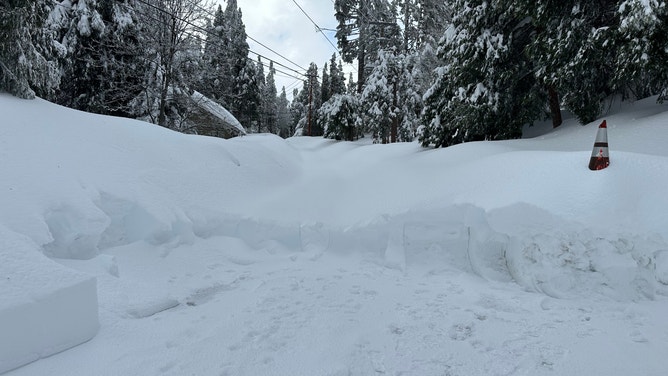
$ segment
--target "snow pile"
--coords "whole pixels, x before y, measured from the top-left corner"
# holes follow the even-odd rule
[[[0,289],[2,296],[0,305],[0,374],[41,358],[49,356],[77,345],[94,337],[99,329],[96,278],[64,267],[40,255],[39,247],[30,240],[0,225]]]
[[[142,122],[87,114],[53,105],[41,100],[23,101],[3,94],[0,98],[0,112],[11,115],[3,122],[0,141],[1,173],[0,189],[6,194],[0,195],[0,222],[16,232],[26,235],[42,247],[49,257],[72,259],[91,259],[102,249],[142,240],[154,243],[189,242],[198,227],[207,227],[210,219],[219,217],[229,209],[242,213],[246,204],[238,199],[241,195],[260,196],[271,187],[277,187],[299,174],[295,152],[276,136],[257,136],[250,142],[184,135]],[[207,182],[200,181],[206,175]]]
[[[612,105],[607,115],[611,166],[593,173],[587,167],[598,122],[583,127],[569,120],[558,129],[524,140],[471,143],[444,149],[424,149],[415,143],[374,145],[367,138],[354,143],[304,137],[285,140],[267,134],[226,140],[178,134],[150,124],[71,111],[40,100],[24,101],[0,94],[0,177],[0,276],[0,363],[5,371],[95,336],[99,308],[99,332],[93,341],[10,372],[12,376],[50,374],[87,375],[141,374],[146,375],[357,375],[624,374],[663,375],[668,342],[665,313],[668,308],[668,209],[664,195],[668,185],[667,106],[645,101],[622,107]]]

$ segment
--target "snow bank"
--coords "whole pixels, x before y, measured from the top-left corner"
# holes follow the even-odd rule
[[[40,100],[25,101],[0,94],[0,177],[0,370],[6,370],[89,339],[97,329],[95,280],[54,264],[40,252],[67,266],[97,274],[104,332],[86,349],[105,361],[76,359],[90,368],[78,368],[67,362],[79,354],[54,357],[17,370],[16,374],[40,374],[54,366],[58,374],[201,374],[220,361],[219,349],[241,350],[250,357],[233,356],[221,374],[263,373],[277,353],[295,360],[295,347],[318,358],[341,340],[340,357],[343,373],[362,374],[384,369],[361,364],[376,353],[400,363],[411,363],[416,353],[396,350],[388,336],[402,336],[413,349],[456,348],[451,341],[463,344],[452,360],[487,359],[489,368],[465,367],[452,372],[472,375],[489,374],[501,361],[510,373],[517,369],[508,355],[534,353],[527,359],[541,366],[571,362],[539,354],[554,337],[563,341],[563,355],[580,333],[571,331],[573,339],[554,334],[549,327],[587,329],[590,317],[581,317],[580,302],[597,303],[598,318],[608,323],[627,322],[626,318],[609,320],[607,307],[641,306],[661,314],[668,288],[668,209],[664,195],[668,185],[667,106],[639,104],[639,108],[608,117],[611,167],[591,173],[587,166],[598,123],[582,126],[571,123],[536,139],[472,143],[436,150],[422,148],[416,143],[371,146],[368,139],[353,143],[303,137],[285,141],[273,135],[254,135],[228,140],[178,134],[150,124],[72,111]],[[655,339],[652,349],[665,355],[665,343],[633,326],[633,343]],[[401,300],[395,294],[405,282],[406,312],[396,312]],[[424,363],[410,373],[437,374]],[[508,343],[526,329],[523,346]],[[334,374],[337,368],[330,364],[316,373]],[[381,339],[370,349],[364,336]],[[285,364],[284,374],[295,374],[295,365]],[[272,315],[291,310],[282,322]],[[445,336],[432,343],[424,340],[439,333]],[[607,364],[603,355],[591,368]],[[649,323],[665,322],[658,313]],[[611,324],[598,329],[622,331]],[[304,330],[302,341],[291,336]],[[626,342],[618,340],[615,348],[625,348]],[[486,355],[471,350],[492,349]],[[444,360],[440,350],[432,359]],[[642,314],[631,323],[640,326]],[[286,338],[266,339],[278,333]]]
[[[28,239],[0,225],[0,290],[2,294],[0,301],[0,373],[10,370],[85,342],[95,336],[98,330],[98,313],[96,279],[63,267],[45,257],[41,254],[38,246]]]
[[[261,196],[291,180],[300,173],[297,152],[275,135],[255,135],[233,140],[184,135],[144,122],[89,114],[64,108],[39,99],[25,101],[0,93],[0,112],[7,115],[0,127],[0,176],[4,176],[0,183],[0,222],[14,231],[27,236],[40,246],[49,257],[68,259],[91,259],[107,248],[144,240],[152,244],[191,242],[195,232],[205,232],[209,223],[228,213],[242,214],[248,206],[248,201],[239,199],[245,195]]]

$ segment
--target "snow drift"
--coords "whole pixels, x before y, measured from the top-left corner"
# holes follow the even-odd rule
[[[547,134],[529,127],[538,137],[525,140],[471,143],[444,149],[423,149],[416,144],[372,145],[366,139],[354,143],[308,138],[281,139],[271,135],[254,135],[228,140],[178,134],[143,122],[80,113],[39,100],[25,101],[0,94],[0,110],[5,119],[0,127],[0,238],[4,243],[2,276],[12,281],[30,277],[29,270],[58,283],[14,283],[2,292],[2,334],[0,338],[0,373],[87,340],[98,332],[94,341],[11,372],[12,376],[50,373],[67,374],[365,375],[370,374],[607,374],[621,371],[658,376],[664,370],[663,355],[668,349],[668,332],[663,315],[668,303],[668,207],[663,192],[668,184],[667,107],[648,101],[612,107],[608,117],[611,166],[593,173],[587,167],[598,122],[583,127],[570,122]],[[30,320],[18,312],[39,311],[40,332],[29,332]],[[22,301],[27,296],[49,297]]]

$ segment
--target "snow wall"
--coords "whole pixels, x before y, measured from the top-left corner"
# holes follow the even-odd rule
[[[38,246],[31,240],[0,225],[0,289],[2,296],[0,303],[0,374],[26,364],[62,351],[87,341],[95,336],[99,328],[97,292],[95,278],[64,267],[45,257]]]

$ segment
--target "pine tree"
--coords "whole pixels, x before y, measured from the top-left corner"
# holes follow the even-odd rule
[[[95,104],[93,98],[103,78],[102,74],[103,64],[100,57],[103,48],[102,40],[105,29],[105,25],[97,9],[97,0],[66,0],[59,3],[57,11],[58,18],[50,17],[59,28],[60,41],[67,51],[67,56],[62,65],[63,75],[57,102],[66,106],[86,111],[94,110]]]
[[[257,97],[257,112],[256,116],[257,128],[257,132],[260,133],[267,131],[267,116],[268,112],[267,108],[266,87],[266,78],[264,72],[264,66],[262,60],[259,55],[256,65],[256,74],[254,79],[254,83],[257,87],[258,94]]]
[[[57,88],[60,78],[53,42],[53,33],[44,25],[51,8],[48,1],[42,0],[13,0],[0,3],[0,38],[0,89],[22,98],[33,99],[35,95],[48,96]]]
[[[325,137],[340,140],[354,141],[360,133],[360,122],[357,115],[359,107],[359,103],[356,95],[344,94],[336,94],[321,106],[318,112],[318,115],[322,124]]]
[[[228,33],[227,28],[227,24],[224,13],[221,6],[219,5],[214,15],[213,21],[208,24],[206,28],[207,32],[202,61],[203,68],[202,79],[198,86],[199,91],[205,95],[219,102],[224,106],[229,106],[225,99],[229,97],[229,88],[232,81],[232,74],[229,70],[229,65],[227,64],[228,52],[225,46]]]
[[[322,81],[320,95],[320,102],[323,103],[327,101],[332,95],[331,90],[330,82],[329,71],[327,63],[325,63],[322,70]]]
[[[660,92],[659,101],[668,98],[668,71],[665,66],[668,59],[668,7],[665,2],[657,0],[623,0],[618,8],[620,20],[618,30],[618,37],[619,49],[616,54],[615,74],[613,80],[614,85],[625,94],[634,98],[643,98]]]
[[[458,0],[453,3],[453,20],[439,46],[438,56],[443,62],[435,82],[425,95],[425,107],[420,134],[420,139],[423,145],[447,146],[457,143],[476,140],[513,138],[521,136],[521,127],[541,116],[544,101],[537,93],[531,65],[523,52],[529,41],[523,27],[526,18],[513,4],[512,0],[494,2]]]
[[[387,143],[396,141],[397,107],[397,89],[399,72],[398,60],[392,52],[380,51],[378,59],[374,64],[375,66],[368,78],[360,99],[365,131],[372,132],[374,143]]]
[[[613,92],[610,83],[614,71],[615,51],[614,35],[617,0],[586,1],[576,0],[557,2],[520,2],[522,7],[531,18],[535,29],[535,35],[529,49],[537,80],[546,88],[550,95],[553,120],[557,116],[558,104],[562,103],[584,123],[592,121],[598,117],[602,108],[602,100]]]
[[[352,72],[350,72],[349,75],[347,84],[346,88],[346,92],[349,94],[352,94],[357,92],[358,85],[357,84],[354,80],[354,78]]]
[[[304,82],[303,88],[293,99],[293,107],[295,116],[298,117],[296,125],[296,134],[307,136],[322,136],[323,132],[318,120],[318,110],[322,103],[320,99],[321,86],[318,75],[318,68],[315,63],[311,63],[306,74],[307,79]]]
[[[381,52],[374,69],[367,80],[367,84],[361,96],[361,109],[359,117],[364,118],[365,130],[373,134],[374,142],[383,142],[412,141],[417,127],[418,117],[422,109],[422,102],[418,84],[414,76],[422,72],[415,69],[415,57],[393,52]]]
[[[249,63],[245,64],[241,70],[238,77],[234,81],[233,93],[235,94],[231,101],[235,112],[233,113],[242,125],[244,125],[247,129],[258,128],[260,121],[262,94],[262,82],[258,82],[261,74],[260,70],[257,65],[249,61]]]
[[[280,94],[277,100],[277,127],[279,136],[285,138],[292,136],[294,134],[294,130],[292,126],[289,104],[287,97],[285,86],[283,86]]]
[[[268,133],[277,134],[281,131],[278,125],[278,121],[279,113],[277,93],[275,81],[275,74],[276,72],[272,61],[270,60],[269,71],[266,77],[266,82],[263,96],[264,100],[265,122]],[[285,99],[285,105],[287,111],[287,99]]]
[[[337,63],[335,54],[333,54],[330,60],[329,65],[329,89],[330,95],[343,94],[346,92],[346,86],[345,79],[341,62]]]
[[[356,58],[358,63],[357,91],[361,93],[367,75],[374,68],[368,63],[375,60],[380,50],[388,50],[398,47],[400,36],[400,29],[396,22],[396,13],[389,2],[384,0],[335,0],[335,15],[338,22],[336,35],[342,58],[345,62],[352,63]]]
[[[133,103],[143,90],[143,78],[149,68],[142,54],[142,31],[137,14],[136,8],[137,4],[134,0],[98,0],[98,11],[105,25],[105,31],[102,36],[100,48],[94,55],[99,74],[103,79],[93,77],[99,84],[96,92],[92,93],[91,100],[92,105],[89,111],[116,116],[135,117],[132,107]]]

